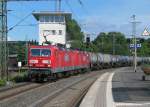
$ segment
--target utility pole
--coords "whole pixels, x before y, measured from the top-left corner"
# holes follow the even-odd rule
[[[112,37],[113,35],[113,55],[115,55],[115,35],[113,33]]]
[[[26,56],[25,60],[25,64],[28,65],[28,43],[29,45],[28,40],[28,36],[26,34],[25,41],[26,42],[25,45],[26,49],[25,50],[25,58]]]
[[[101,40],[101,51],[103,54],[104,50],[103,52],[104,49],[103,47],[104,43],[104,37],[102,35]]]
[[[137,46],[136,33],[136,29],[137,23],[141,23],[136,21],[136,16],[135,15],[131,15],[133,16],[131,17],[132,19],[132,23],[131,21],[132,25],[132,35],[134,47],[134,59],[133,57],[134,61],[133,59],[134,68],[134,72],[138,71],[137,70]]]
[[[0,30],[0,75],[3,80],[6,76],[7,72],[7,64],[8,66],[7,61],[7,56],[8,58],[7,53],[7,5],[6,0],[1,0],[0,3],[0,27],[1,25]]]

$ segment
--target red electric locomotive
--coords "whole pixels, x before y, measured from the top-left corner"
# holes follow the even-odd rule
[[[29,77],[32,79],[36,79],[41,80],[56,77],[58,74],[63,73],[70,73],[74,72],[78,70],[87,69],[90,67],[90,62],[89,53],[76,50],[73,50],[62,48],[55,46],[50,45],[44,46],[36,46],[32,45],[34,46],[29,46],[28,51],[28,59],[29,73]]]

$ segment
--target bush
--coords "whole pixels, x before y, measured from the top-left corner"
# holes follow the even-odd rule
[[[150,64],[142,64],[142,67],[150,67]]]
[[[0,86],[4,86],[6,83],[6,81],[4,80],[0,80]]]
[[[26,74],[22,75],[15,76],[14,78],[11,79],[11,80],[17,83],[21,82],[25,82],[29,80],[28,77],[28,75]]]

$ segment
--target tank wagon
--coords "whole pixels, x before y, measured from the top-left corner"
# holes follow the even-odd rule
[[[60,75],[66,75],[84,71],[86,71],[89,69],[101,69],[106,68],[123,66],[127,66],[131,65],[133,61],[133,57],[129,56],[112,55],[99,53],[95,53],[87,52],[76,50],[67,49],[56,46],[50,45],[45,46],[41,46],[37,45],[37,46],[32,45],[28,47],[28,58],[29,74],[29,78],[31,79],[42,80],[46,79],[59,78]],[[142,57],[138,57],[137,59],[138,63],[145,62],[150,62],[150,58]]]

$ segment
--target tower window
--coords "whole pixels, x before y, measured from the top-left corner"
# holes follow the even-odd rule
[[[50,21],[49,18],[50,20],[49,16],[45,16],[45,22],[49,22]]]
[[[56,35],[56,30],[52,30],[52,35]]]
[[[50,22],[54,22],[54,16],[50,16]]]
[[[64,16],[52,16],[46,15],[44,16],[40,16],[40,22],[64,22],[65,20]]]
[[[40,18],[40,22],[44,22],[44,16],[41,16]]]
[[[62,30],[59,30],[59,35],[62,35]]]
[[[56,30],[44,30],[43,32],[44,36],[52,35],[56,35]]]

